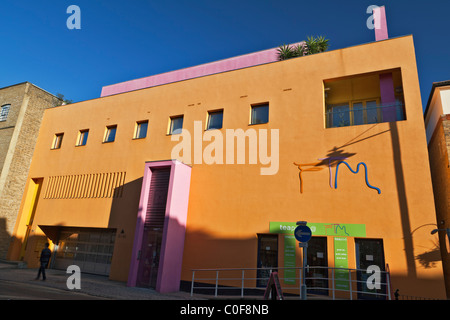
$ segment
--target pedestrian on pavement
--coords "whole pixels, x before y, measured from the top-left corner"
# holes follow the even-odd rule
[[[48,266],[50,260],[51,254],[51,252],[49,248],[49,243],[47,243],[46,242],[45,247],[41,252],[40,259],[40,267],[36,279],[37,281],[40,277],[40,276],[42,272],[43,280],[46,280],[46,277],[45,270]]]

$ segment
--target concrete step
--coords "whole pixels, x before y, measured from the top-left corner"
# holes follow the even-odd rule
[[[27,263],[23,261],[16,261],[0,259],[0,268],[11,268],[26,269],[27,267]]]

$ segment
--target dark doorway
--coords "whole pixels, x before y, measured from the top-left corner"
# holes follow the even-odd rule
[[[326,295],[328,295],[328,272],[327,237],[313,237],[308,241],[307,256],[307,264],[310,268],[307,269],[306,276],[306,284],[308,289],[308,293]]]
[[[137,286],[143,287],[156,288],[159,266],[160,254],[164,224],[170,174],[170,168],[156,168],[152,170],[147,210],[144,227],[144,231],[141,249],[139,253],[139,264],[137,276]]]
[[[260,234],[258,237],[258,249],[257,268],[272,268],[272,271],[276,271],[278,264],[278,235],[273,235]],[[257,269],[257,287],[266,287],[270,276],[270,269]]]
[[[387,291],[386,280],[386,274],[382,272],[380,278],[380,288],[368,289],[367,280],[373,273],[367,273],[366,270],[370,266],[375,265],[379,267],[380,271],[385,271],[385,264],[383,244],[382,239],[355,239],[356,259],[357,269],[362,269],[357,271],[357,281],[358,299],[366,299],[385,300]]]

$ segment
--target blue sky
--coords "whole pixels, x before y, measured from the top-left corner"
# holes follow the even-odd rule
[[[45,0],[40,1],[22,0],[1,0],[0,5],[0,45],[0,88],[26,80],[54,94],[60,93],[75,102],[99,97],[103,86],[266,49],[277,47],[282,44],[301,41],[312,35],[323,35],[330,39],[331,50],[374,41],[374,31],[365,27],[369,15],[365,12],[369,5],[386,5],[389,36],[396,37],[410,34],[414,36],[422,99],[426,103],[433,82],[450,80],[450,34],[448,30],[448,17],[450,13],[450,1],[446,0],[393,0],[382,2],[360,0],[322,1],[278,0],[189,0],[156,1],[144,0]],[[73,3],[81,8],[81,30],[69,30],[65,24],[70,15],[65,11]]]

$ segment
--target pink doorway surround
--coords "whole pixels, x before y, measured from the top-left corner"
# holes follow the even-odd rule
[[[179,291],[181,276],[181,272],[187,216],[191,173],[191,167],[184,164],[176,160],[168,160],[166,161],[147,162],[145,166],[138,212],[130,267],[127,285],[132,287],[136,286],[139,263],[139,252],[141,249],[143,238],[145,221],[147,212],[149,191],[152,174],[152,169],[165,168],[170,168],[170,174],[164,223],[161,246],[157,279],[155,290],[162,293]]]

